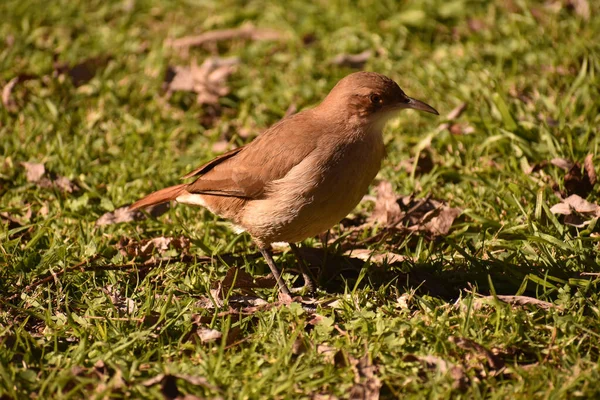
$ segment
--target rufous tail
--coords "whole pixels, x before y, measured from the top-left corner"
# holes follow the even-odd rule
[[[175,199],[184,191],[187,184],[181,184],[169,187],[156,191],[130,205],[128,209],[133,210],[167,202]]]

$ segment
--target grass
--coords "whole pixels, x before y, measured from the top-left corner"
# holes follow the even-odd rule
[[[13,109],[0,108],[0,232],[0,394],[5,398],[170,398],[191,393],[201,398],[348,398],[362,389],[389,398],[598,398],[600,325],[598,276],[581,273],[600,273],[597,224],[574,229],[548,210],[560,200],[555,193],[564,190],[564,172],[552,164],[530,174],[527,167],[558,157],[582,163],[587,154],[599,155],[600,97],[599,5],[589,0],[590,16],[562,1],[545,2],[425,1],[344,2],[182,1],[7,1],[1,3],[0,85],[21,76],[12,93]],[[459,135],[438,127],[444,120],[408,111],[392,121],[385,132],[389,156],[379,178],[389,180],[400,195],[432,196],[464,210],[448,235],[431,240],[425,235],[395,236],[368,244],[375,253],[395,252],[406,257],[396,264],[363,262],[355,272],[341,271],[330,287],[319,292],[316,315],[297,304],[277,305],[276,288],[256,290],[270,305],[240,312],[229,296],[217,308],[204,302],[233,263],[259,276],[267,270],[248,237],[235,235],[226,224],[202,210],[178,206],[159,218],[95,228],[98,217],[151,191],[176,182],[178,177],[215,155],[212,145],[224,139],[239,146],[282,117],[291,103],[300,109],[316,104],[339,79],[353,70],[328,63],[335,54],[374,51],[364,68],[392,76],[408,94],[426,101],[445,115],[464,101],[468,108],[454,123]],[[220,98],[222,113],[213,119],[190,93],[177,93],[167,100],[161,86],[168,66],[185,65],[212,55],[240,57],[241,63],[229,81],[230,94]],[[208,49],[191,49],[187,57],[165,46],[165,40],[248,23],[286,33],[285,41],[226,41]],[[149,256],[122,254],[118,243],[161,237],[188,237],[192,244],[186,261],[144,265]],[[73,193],[27,181],[21,162],[44,162],[49,176],[65,176],[81,189]],[[105,58],[90,80],[77,86],[53,64],[74,65],[92,57]],[[431,155],[434,168],[422,174],[396,167],[422,151]],[[540,304],[510,305],[494,296],[519,294],[538,300]],[[219,330],[223,338],[210,342],[200,341],[199,328]],[[286,252],[278,264],[292,268],[294,259]],[[341,251],[342,239],[328,249],[331,254]],[[319,248],[323,243],[316,238],[305,245]],[[368,213],[372,205],[361,204],[358,213]],[[165,373],[158,385],[147,380]],[[335,256],[324,268],[336,269]],[[375,231],[366,229],[361,238],[370,238]],[[596,190],[586,200],[599,202]],[[181,251],[171,248],[166,255],[177,256]]]

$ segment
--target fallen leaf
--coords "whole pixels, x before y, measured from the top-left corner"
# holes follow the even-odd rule
[[[584,162],[584,169],[591,185],[593,186],[595,185],[597,181],[597,177],[593,161],[593,154],[588,154],[585,159]]]
[[[554,304],[534,298],[526,296],[499,295],[498,295],[496,296],[486,296],[479,298],[475,299],[473,306],[475,309],[480,308],[482,304],[490,303],[497,299],[505,303],[512,305],[522,306],[531,305],[535,306],[539,308],[546,309],[555,308]]]
[[[576,15],[580,16],[583,20],[588,21],[590,18],[590,8],[588,0],[566,0],[566,6],[573,8]]]
[[[382,386],[381,380],[376,376],[377,368],[372,362],[368,353],[358,360],[351,358],[350,361],[354,366],[355,372],[354,384],[350,391],[349,396],[350,399],[379,400],[380,390]]]
[[[369,221],[378,223],[385,226],[390,226],[396,224],[402,216],[402,213],[399,205],[397,202],[397,197],[390,182],[384,180],[379,183],[376,188],[377,193],[377,197],[374,211],[373,211],[369,217]]]
[[[121,294],[117,287],[112,285],[108,285],[102,288],[102,290],[109,298],[111,302],[118,310],[130,315],[134,313],[138,309],[133,299],[130,298]]]
[[[237,39],[243,40],[264,41],[266,40],[277,41],[284,40],[286,36],[282,33],[278,31],[270,29],[263,29],[257,28],[250,24],[238,28],[230,29],[216,30],[205,32],[199,35],[192,36],[188,36],[168,41],[167,44],[172,47],[179,48],[184,48],[204,45],[221,41]]]
[[[357,54],[340,54],[331,59],[330,63],[335,65],[359,69],[363,68],[365,64],[369,59],[372,55],[372,50],[366,50]]]
[[[551,160],[550,159],[550,163],[564,170],[564,171],[568,171],[575,165],[572,161],[561,158],[555,158]]]
[[[223,299],[231,289],[242,289],[247,291],[251,289],[260,288],[272,288],[276,286],[276,282],[273,276],[269,275],[266,277],[259,278],[255,280],[251,275],[241,268],[231,267],[227,272],[225,278],[221,281],[217,283],[215,289],[213,289],[218,299]]]
[[[408,229],[415,231],[427,232],[434,236],[444,236],[448,233],[454,221],[462,212],[461,208],[450,207],[445,205],[441,205],[436,208],[426,213],[418,224],[411,227]]]
[[[205,327],[201,327],[196,330],[196,334],[202,343],[208,343],[216,341],[221,339],[223,335],[222,333],[214,329],[209,328]]]
[[[572,195],[567,198],[562,200],[562,202],[554,205],[550,210],[553,214],[564,215],[564,224],[581,228],[590,224],[592,218],[600,218],[600,206],[596,204],[591,203],[577,195]]]
[[[129,206],[124,206],[114,210],[114,211],[103,214],[95,223],[96,226],[102,226],[119,223],[134,221],[140,221],[146,219],[146,214],[140,210],[133,210],[129,209]],[[144,211],[153,217],[157,217],[167,212],[171,205],[167,202],[167,203],[158,204],[153,206],[146,207]]]
[[[483,30],[487,27],[485,23],[482,19],[474,18],[468,18],[467,22],[469,29],[473,32],[478,32]]]
[[[40,163],[26,162],[21,162],[21,165],[25,168],[26,172],[26,177],[28,182],[38,182],[42,178],[46,171],[45,170],[44,164]]]
[[[442,374],[449,374],[453,381],[453,389],[466,390],[469,380],[462,365],[457,365],[434,355],[418,356],[410,354],[404,357],[402,361],[409,362],[419,362],[428,369],[437,369]]]
[[[197,103],[209,105],[218,106],[219,98],[228,94],[230,90],[226,83],[227,78],[232,74],[239,63],[239,58],[234,57],[228,58],[210,57],[205,60],[202,65],[198,66],[194,61],[190,67],[175,66],[170,69],[166,81],[167,94],[177,91],[185,91],[197,93]]]
[[[454,344],[458,347],[464,350],[472,351],[476,353],[485,357],[487,361],[489,368],[495,371],[499,371],[505,367],[505,363],[502,359],[482,345],[470,339],[453,336],[449,336],[448,341]]]
[[[141,257],[152,255],[155,251],[163,256],[168,250],[173,249],[178,250],[183,254],[189,254],[190,240],[183,236],[174,238],[161,236],[150,239],[146,239],[139,241],[129,238],[121,238],[116,247],[120,252],[122,254],[127,257]]]
[[[401,168],[408,174],[412,174],[414,168],[415,176],[417,176],[431,172],[434,166],[434,163],[429,150],[425,150],[420,152],[419,153],[418,158],[415,166],[415,157],[405,159],[400,163],[396,169]]]
[[[2,103],[5,108],[10,112],[16,112],[18,109],[16,102],[12,96],[14,88],[17,84],[38,77],[30,74],[20,74],[13,78],[3,87],[2,92]]]
[[[402,262],[406,260],[405,256],[395,253],[389,252],[379,253],[375,253],[369,249],[352,249],[345,252],[344,255],[360,259],[364,261],[369,261],[374,262],[378,264],[385,264],[389,265]]]
[[[79,187],[66,177],[53,175],[53,178],[45,177],[46,171],[44,164],[40,163],[25,162],[21,162],[21,165],[26,169],[26,177],[28,182],[36,183],[38,187],[45,188],[55,188],[63,192],[71,193],[78,191]]]

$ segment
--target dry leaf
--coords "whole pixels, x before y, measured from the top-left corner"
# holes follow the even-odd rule
[[[443,359],[434,355],[420,356],[409,354],[402,359],[406,362],[421,362],[427,369],[437,369],[442,374],[449,374],[453,380],[453,389],[466,390],[469,380],[462,365],[457,365]]]
[[[54,175],[54,179],[43,176],[47,173],[43,164],[39,163],[21,162],[21,165],[25,168],[27,180],[29,182],[36,183],[38,187],[45,188],[55,188],[63,192],[72,193],[79,190],[78,186],[66,177]]]
[[[390,182],[386,181],[381,181],[377,186],[377,198],[374,211],[372,213],[369,217],[369,221],[378,223],[385,226],[390,226],[396,224],[402,216],[402,213],[399,205],[397,202],[397,197]]]
[[[19,83],[32,79],[37,78],[37,75],[25,74],[20,74],[13,78],[3,87],[2,92],[2,103],[7,110],[11,112],[16,112],[18,109],[16,102],[12,96],[15,86]]]
[[[485,357],[490,368],[491,369],[497,371],[503,369],[505,366],[504,360],[499,357],[483,346],[476,342],[470,339],[452,336],[448,337],[448,342],[454,343],[458,347],[464,350],[472,351],[476,353]]]
[[[402,262],[406,260],[405,256],[395,253],[391,252],[379,253],[375,253],[369,249],[352,249],[345,252],[344,255],[360,259],[364,261],[369,261],[374,262],[378,264],[385,264],[389,265]]]
[[[129,238],[121,238],[117,244],[116,247],[124,257],[137,257],[141,256],[146,257],[152,255],[155,251],[162,255],[170,249],[175,249],[184,254],[189,254],[190,240],[183,236],[175,238],[171,237],[161,237],[163,236],[139,241]]]
[[[360,359],[356,360],[351,358],[351,362],[355,367],[355,384],[351,389],[349,395],[349,399],[354,400],[362,399],[367,400],[379,400],[380,390],[382,386],[380,379],[376,376],[377,368],[372,362],[368,353]]]
[[[573,8],[576,15],[580,16],[583,20],[588,21],[590,18],[590,8],[588,0],[566,0],[566,6]]]
[[[590,183],[593,187],[595,185],[597,181],[597,177],[593,161],[593,154],[588,154],[585,159],[584,162],[584,169]]]
[[[550,163],[564,170],[564,171],[568,171],[575,165],[572,161],[561,158],[555,158],[551,160],[550,159]]]
[[[21,162],[21,165],[25,168],[26,172],[27,182],[39,182],[45,173],[45,169],[44,164],[40,163],[25,162]]]
[[[197,93],[197,103],[218,106],[219,98],[228,94],[230,90],[226,83],[227,79],[234,71],[240,61],[237,57],[225,58],[212,57],[207,59],[198,67],[194,61],[190,67],[176,66],[170,69],[166,83],[168,94],[177,91],[185,91]]]
[[[249,24],[238,28],[230,29],[216,30],[205,32],[199,35],[184,37],[166,42],[169,46],[177,48],[184,48],[196,46],[200,46],[220,41],[236,39],[251,40],[255,41],[272,40],[276,41],[285,39],[285,35],[278,31],[270,29],[260,29]]]
[[[549,309],[554,307],[554,304],[534,298],[526,296],[499,295],[498,295],[496,296],[486,296],[479,298],[475,299],[473,306],[475,309],[479,308],[484,304],[492,302],[496,299],[508,304],[520,306],[531,305],[544,309]]]
[[[218,299],[223,299],[231,289],[241,289],[251,292],[250,289],[261,288],[272,288],[276,286],[276,281],[271,274],[270,274],[265,277],[260,277],[255,280],[253,277],[244,270],[236,267],[232,267],[227,272],[226,276],[221,282],[217,283],[216,288],[212,290]]]
[[[581,197],[577,195],[572,195],[567,198],[562,201],[564,202],[554,205],[550,210],[552,213],[557,214],[569,215],[574,211],[583,214],[589,214],[595,217],[600,217],[600,207],[596,204],[589,202]]]
[[[216,341],[221,339],[223,335],[222,333],[216,330],[205,327],[201,327],[196,330],[196,333],[198,337],[202,343],[207,343]]]
[[[125,206],[114,210],[114,211],[103,214],[95,223],[96,226],[101,226],[125,222],[136,221],[140,221],[146,219],[146,214],[140,210],[133,210],[129,209],[129,206]],[[144,211],[153,217],[157,217],[167,212],[171,205],[167,202],[167,203],[158,204],[153,206],[146,207]]]
[[[454,221],[463,211],[459,208],[455,208],[444,205],[441,205],[425,214],[422,218],[419,224],[409,228],[412,230],[430,233],[434,236],[442,236],[448,234],[449,231]]]
[[[372,55],[372,51],[366,50],[362,52],[357,54],[340,54],[331,59],[330,63],[335,65],[359,69],[363,68],[365,64]]]

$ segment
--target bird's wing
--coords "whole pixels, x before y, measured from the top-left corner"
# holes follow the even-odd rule
[[[185,177],[199,176],[197,180],[189,184],[185,189],[190,193],[224,196],[251,199],[259,198],[264,192],[269,183],[285,176],[293,167],[299,163],[316,148],[317,140],[315,133],[319,132],[310,112],[303,112],[284,119],[270,128],[246,146],[233,150],[218,157],[187,175]]]

